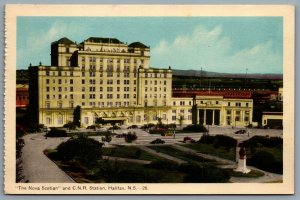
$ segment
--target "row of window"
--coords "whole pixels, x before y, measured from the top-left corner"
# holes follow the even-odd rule
[[[131,61],[133,61],[132,63],[137,64],[139,60],[137,59],[132,59],[134,60],[128,59],[115,59],[109,58],[107,59],[106,59],[108,63],[113,63],[114,59],[116,62],[117,63],[122,63],[122,61],[125,63],[131,63]],[[104,62],[105,58],[99,58],[93,57],[89,57],[88,60],[89,62],[93,62],[93,63],[97,62],[98,59],[100,63]],[[81,57],[81,61],[84,62],[86,62],[86,58],[85,57]],[[144,60],[142,59],[140,60],[143,65],[144,61]]]
[[[157,85],[158,83],[158,81],[157,80],[153,81],[152,80],[148,81],[150,80],[146,80],[144,81],[145,85],[148,85],[148,82],[151,86],[152,84]],[[165,80],[163,83],[165,85],[167,85],[167,81]],[[162,81],[159,81],[160,86],[162,84]]]
[[[60,92],[64,91],[63,90],[63,87],[57,87],[57,91]],[[48,85],[46,88],[46,92],[50,92],[50,88]],[[70,93],[71,92],[75,91],[74,90],[72,86],[70,87],[69,88]],[[64,90],[65,92],[68,91],[68,87],[64,87]],[[52,91],[55,91],[56,89],[56,87],[52,87]]]
[[[106,102],[106,106],[104,102],[98,102],[98,103],[90,101],[88,104],[89,105],[86,105],[86,102],[82,102],[81,104],[82,106],[91,106],[96,107],[96,106],[100,107],[100,108],[105,106],[106,107],[128,107],[130,104],[131,103],[127,101],[121,102]]]
[[[145,92],[152,91],[152,87],[151,86],[148,91],[148,87],[145,87]],[[158,91],[158,88],[157,87],[153,87],[153,91],[156,92]],[[163,91],[166,92],[167,90],[166,86],[165,88],[164,86]],[[162,89],[163,88],[159,87],[159,91],[162,91]]]
[[[70,80],[65,79],[64,82],[65,83],[73,84],[74,83],[73,79],[68,79]],[[57,79],[57,83],[60,84],[64,83],[63,82],[63,80],[61,79]],[[50,84],[50,79],[46,79],[46,84]],[[52,83],[56,83],[56,79],[52,79]]]
[[[180,106],[183,106],[187,103],[184,101],[179,101],[179,103]],[[173,102],[173,106],[176,106],[178,103],[178,102],[174,101]],[[191,106],[192,105],[192,101],[188,101],[188,105]]]
[[[130,94],[125,94],[121,95],[119,94],[115,94],[116,99],[120,99],[121,97],[125,99],[129,99],[130,98]],[[108,99],[112,99],[114,98],[114,94],[106,94],[106,98]],[[88,97],[89,95],[89,99],[96,99],[96,94],[89,94]],[[105,95],[101,94],[99,94],[99,99],[103,99]],[[86,95],[84,94],[82,94],[81,98],[84,99],[86,99]],[[133,98],[136,98],[136,94],[133,94]]]
[[[163,94],[156,95],[158,94],[154,94],[153,97],[154,98],[163,98],[161,97],[166,98],[166,94],[161,95]],[[149,97],[150,98],[152,98],[152,94],[147,95],[149,94],[145,94],[144,98],[145,96],[145,99]]]

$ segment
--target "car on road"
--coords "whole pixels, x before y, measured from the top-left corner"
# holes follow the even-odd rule
[[[235,134],[245,134],[246,132],[246,130],[242,129],[237,131],[236,130]]]

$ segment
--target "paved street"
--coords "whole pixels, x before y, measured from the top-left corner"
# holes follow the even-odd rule
[[[41,134],[31,134],[24,136],[25,145],[23,149],[22,159],[23,163],[23,172],[27,181],[34,183],[41,183],[45,182],[50,183],[67,183],[74,182],[66,173],[61,170],[49,159],[44,155],[43,151],[46,149],[54,149],[62,142],[68,140],[69,138],[46,138]],[[105,143],[105,147],[118,144],[127,145],[136,145],[141,146],[149,143],[157,138],[163,139],[168,144],[180,144],[184,137],[189,137],[196,140],[199,140],[202,134],[200,133],[180,134],[176,134],[176,137],[171,136],[151,135],[144,131],[139,129],[127,130],[117,130],[114,132],[120,134],[126,132],[133,131],[138,135],[138,140],[132,143],[125,143],[124,138],[118,138],[114,137],[110,144]],[[248,139],[248,134],[240,135],[233,134],[237,129],[228,128],[210,127],[210,135],[223,134],[233,137],[239,140],[244,140]],[[266,176],[256,179],[232,178],[232,182],[248,182],[252,181],[257,182],[265,182],[282,180],[282,176],[270,173],[267,173]],[[250,137],[254,135],[282,136],[282,130],[254,129],[250,129]],[[101,136],[93,136],[93,138],[101,142]],[[234,163],[228,162],[227,164],[232,166]],[[168,159],[178,159],[173,157]],[[178,162],[182,162],[182,160],[177,160]]]

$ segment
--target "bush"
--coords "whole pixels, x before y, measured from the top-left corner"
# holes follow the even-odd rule
[[[66,125],[65,123],[63,127],[66,128],[68,128],[70,130],[76,130],[76,125],[74,123],[70,122],[69,121]]]
[[[283,139],[279,137],[275,137],[261,136],[253,136],[248,140],[243,143],[246,145],[246,146],[251,148],[260,146],[272,148],[277,147],[282,147],[283,143]]]
[[[62,161],[68,161],[73,160],[78,161],[83,165],[88,167],[91,166],[97,162],[101,157],[101,150],[103,143],[101,143],[93,139],[85,137],[78,137],[80,138],[70,139],[67,141],[60,144],[57,148],[57,154]]]
[[[134,133],[136,132],[131,133],[130,131],[129,133],[125,135],[125,141],[128,143],[130,143],[136,140],[137,138],[136,134]]]
[[[199,132],[204,132],[202,133],[207,132],[209,131],[202,125],[196,124],[198,125],[191,124],[193,125],[188,125],[188,126],[183,128],[183,131]]]
[[[51,128],[51,129],[46,135],[46,137],[67,137],[67,135],[66,130],[63,130],[55,128]]]
[[[202,144],[213,144],[215,148],[218,148],[220,146],[229,148],[233,148],[236,147],[237,143],[237,140],[231,137],[223,135],[210,136],[204,135],[206,136],[202,136],[198,142]]]
[[[165,129],[153,129],[148,131],[150,132],[148,133],[153,134],[159,134],[163,136],[167,135],[169,133],[173,133],[169,130]]]
[[[149,129],[156,126],[154,125],[156,124],[150,123],[148,124],[146,124],[141,127],[141,129]]]
[[[111,135],[104,135],[106,136],[101,138],[102,140],[102,142],[109,142],[107,143],[111,142],[112,138]]]
[[[248,164],[251,165],[255,166],[263,170],[275,173],[283,174],[283,163],[275,160],[274,156],[270,153],[266,151],[260,151],[256,153],[249,159],[248,160]]]
[[[164,144],[165,142],[165,141],[159,138],[156,139],[150,142],[150,144]]]

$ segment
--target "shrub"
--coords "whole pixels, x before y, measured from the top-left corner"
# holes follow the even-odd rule
[[[164,144],[165,142],[165,141],[159,138],[156,139],[150,142],[150,144]]]
[[[159,134],[163,136],[164,136],[169,133],[170,133],[172,132],[166,129],[153,129],[148,131],[150,132],[148,133],[153,134]]]
[[[248,164],[251,165],[255,166],[263,170],[276,173],[282,174],[283,172],[283,163],[275,160],[274,156],[270,153],[266,151],[260,151],[256,153],[249,159],[248,160]]]
[[[205,135],[206,136],[202,136],[198,142],[204,144],[213,144],[215,148],[218,148],[220,146],[228,148],[236,147],[237,143],[237,140],[233,138],[228,136],[222,135],[211,136]]]
[[[183,128],[183,131],[200,132],[208,132],[208,130],[202,125],[196,124],[198,125],[191,124],[193,125],[188,125],[188,126]]]
[[[76,129],[76,125],[74,123],[70,122],[69,121],[66,125],[65,123],[63,127],[66,128],[68,128],[70,130],[75,130]]]
[[[130,143],[136,140],[137,138],[136,134],[134,133],[136,132],[131,133],[130,131],[129,133],[125,135],[125,141],[128,143]]]
[[[104,135],[106,136],[101,138],[102,140],[102,142],[109,142],[107,143],[111,142],[112,138],[111,135]]]
[[[279,137],[275,137],[259,136],[253,136],[248,140],[244,142],[247,148],[248,147],[258,147],[260,145],[264,147],[274,148],[275,147],[282,147],[283,143],[283,139]]]
[[[70,139],[67,141],[60,144],[57,148],[57,153],[60,159],[64,161],[68,161],[73,160],[78,161],[85,166],[91,166],[97,162],[97,160],[101,158],[101,150],[103,143],[101,143],[93,139],[85,137],[78,137],[80,138]]]
[[[141,129],[147,129],[151,128],[155,126],[155,124],[151,123],[147,124],[146,124],[141,127]]]
[[[67,135],[66,130],[63,130],[55,128],[51,128],[51,129],[46,135],[46,137],[67,137]]]

